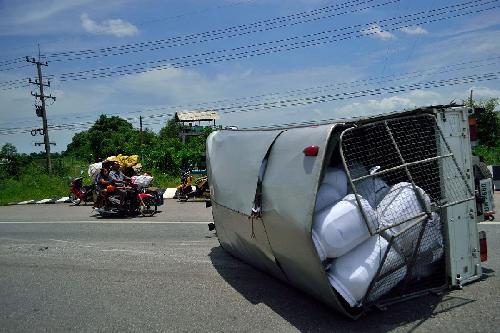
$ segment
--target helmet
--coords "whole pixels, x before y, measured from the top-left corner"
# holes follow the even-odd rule
[[[114,192],[116,188],[114,188],[116,187],[112,185],[109,185],[106,187],[106,191],[109,192]]]

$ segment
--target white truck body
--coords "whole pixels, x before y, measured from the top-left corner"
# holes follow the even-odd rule
[[[349,317],[356,318],[373,305],[386,303],[433,290],[441,290],[473,281],[482,276],[477,226],[467,108],[463,107],[441,106],[304,127],[249,131],[223,130],[212,133],[207,141],[207,162],[214,221],[221,246],[235,256],[268,273],[308,293]],[[398,182],[405,181],[425,190],[430,198],[430,204],[421,203],[421,213],[407,217],[411,224],[396,233],[396,226],[367,225],[370,235],[384,237],[392,248],[408,247],[402,261],[390,263],[386,253],[363,301],[354,307],[349,305],[332,286],[328,277],[328,270],[320,259],[311,238],[314,212],[318,190],[327,169],[333,162],[342,164],[348,174],[351,188],[356,195],[361,181],[377,176],[392,186]],[[426,224],[437,214],[444,242],[441,247],[442,258],[432,264],[433,273],[430,277],[418,273],[427,267],[421,252]],[[382,295],[381,290],[391,272],[402,268],[406,275],[388,295]],[[370,167],[377,166],[372,173],[359,176],[354,175],[354,165],[361,162]],[[416,230],[414,242],[408,242],[409,233]]]

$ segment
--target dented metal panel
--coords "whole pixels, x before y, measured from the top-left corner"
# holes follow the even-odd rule
[[[219,132],[210,136],[207,142],[208,171],[211,179],[214,220],[221,245],[232,254],[265,271],[307,292],[348,316],[353,316],[346,312],[329,282],[311,240],[312,219],[317,192],[325,158],[328,154],[330,136],[335,124],[294,129],[289,131],[255,132]],[[263,183],[262,218],[252,220],[250,216],[259,169],[267,150],[275,138],[268,160]],[[247,181],[238,180],[239,189],[245,194],[236,200],[225,192],[233,186],[229,181],[235,181],[235,176],[243,176],[244,171],[252,174]],[[318,156],[305,156],[303,149],[313,145],[319,147]],[[245,162],[236,168],[232,161],[227,160],[233,160],[239,163]],[[260,143],[260,152],[254,149]],[[259,143],[253,139],[261,137]],[[254,156],[254,160],[250,162],[250,156]],[[224,183],[218,183],[221,178]]]
[[[335,296],[311,241],[312,219],[319,182],[330,136],[334,125],[300,128],[284,132],[276,141],[270,156],[263,184],[263,220],[275,255],[287,277],[289,282],[342,311],[341,307],[335,300]],[[305,156],[302,149],[312,145],[319,146],[318,156]]]
[[[259,171],[264,157],[269,147],[277,136],[282,131],[273,131],[259,132],[259,136],[254,132],[220,131],[211,134],[207,140],[207,159],[210,171],[209,177],[212,191],[217,203],[221,205],[246,215],[250,215],[255,193]]]

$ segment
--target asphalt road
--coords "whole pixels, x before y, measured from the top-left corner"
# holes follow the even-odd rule
[[[256,270],[232,257],[222,250],[213,234],[205,226],[211,219],[211,210],[205,208],[203,203],[179,203],[168,200],[161,213],[151,218],[117,219],[102,220],[94,216],[90,207],[72,207],[65,205],[22,206],[0,207],[0,331],[12,332],[47,331],[204,331],[268,331],[279,332],[302,331],[418,331],[498,332],[500,325],[500,285],[497,273],[500,269],[500,224],[480,224],[480,230],[487,230],[490,260],[485,264],[485,276],[479,281],[440,296],[430,295],[391,306],[384,312],[372,312],[355,322],[348,320],[306,295]]]

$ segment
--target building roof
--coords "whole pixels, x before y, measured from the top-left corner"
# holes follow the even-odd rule
[[[219,113],[216,111],[207,110],[205,111],[188,111],[176,112],[175,117],[176,121],[184,122],[187,121],[211,121],[219,119]]]

